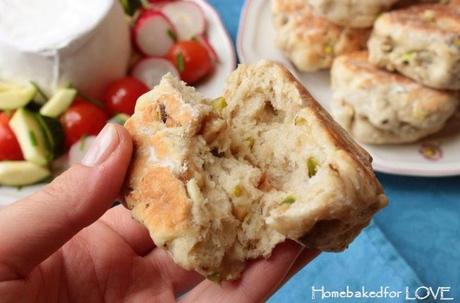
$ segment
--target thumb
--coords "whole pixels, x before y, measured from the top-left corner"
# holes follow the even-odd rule
[[[41,191],[27,198],[0,210],[0,281],[20,278],[24,277],[34,268],[57,250],[83,228],[89,225],[100,217],[110,207],[120,190],[129,164],[132,150],[132,141],[124,127],[108,124],[101,132],[80,165],[73,166]]]

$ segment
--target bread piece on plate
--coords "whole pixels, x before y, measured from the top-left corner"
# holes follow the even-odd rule
[[[331,73],[334,96],[332,111],[334,118],[360,142],[376,144],[389,144],[413,142],[440,130],[448,119],[455,112],[458,101],[458,95],[454,92],[431,89],[398,74],[379,69],[368,62],[368,54],[364,51],[341,56],[335,60]]]
[[[365,28],[372,27],[375,20],[381,13],[390,9],[392,5],[399,0],[306,0],[314,9],[315,13],[325,17],[330,21],[339,25],[348,27],[359,28]]]
[[[272,4],[273,20],[276,31],[276,42],[277,46],[293,63],[300,71],[314,71],[330,68],[335,57],[345,53],[365,49],[370,32],[368,29],[357,29],[345,28],[329,21],[325,18],[315,14],[312,9],[305,0],[274,0]]]
[[[382,15],[375,23],[373,32],[368,44],[371,62],[390,71],[397,71],[410,78],[427,86],[440,89],[460,89],[460,11],[452,8],[451,6],[439,4],[412,6],[406,9],[389,12]]]
[[[363,149],[356,145],[285,68],[275,63],[263,61],[255,65],[242,65],[229,77],[224,97],[211,101],[205,100],[193,89],[169,75],[165,76],[159,85],[139,99],[134,115],[124,125],[132,135],[135,145],[134,158],[126,186],[125,202],[135,218],[147,227],[156,245],[167,250],[179,265],[189,270],[196,270],[210,279],[238,279],[246,260],[261,257],[269,257],[274,247],[287,239],[299,241],[309,247],[327,251],[343,251],[369,222],[373,214],[388,203],[371,167],[371,158]]]

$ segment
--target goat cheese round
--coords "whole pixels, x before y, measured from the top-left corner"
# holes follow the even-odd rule
[[[19,81],[34,81],[46,92],[50,94],[60,87],[71,84],[83,92],[93,97],[100,97],[107,84],[126,74],[131,51],[129,25],[120,5],[117,0],[96,0],[86,1],[64,0],[42,0],[38,1],[20,0],[0,0],[0,80]]]

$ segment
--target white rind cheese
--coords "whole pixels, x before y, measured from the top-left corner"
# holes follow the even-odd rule
[[[129,24],[118,1],[114,0],[97,0],[85,1],[63,0],[42,0],[38,1],[22,0],[0,0],[0,80],[19,81],[35,81],[49,96],[58,88],[71,84],[86,94],[95,97],[100,97],[106,86],[112,81],[125,75],[127,70],[131,50]]]

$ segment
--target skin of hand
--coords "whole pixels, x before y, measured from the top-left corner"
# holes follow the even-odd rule
[[[218,284],[204,279],[199,274],[185,270],[176,265],[164,250],[156,248],[145,228],[131,218],[129,211],[122,206],[111,207],[122,186],[132,154],[132,141],[124,127],[109,124],[103,130],[81,164],[72,167],[39,192],[0,210],[0,302],[152,302],[262,302],[300,269],[317,255],[318,251],[308,250],[291,241],[278,245],[269,259],[251,261],[240,280]]]

